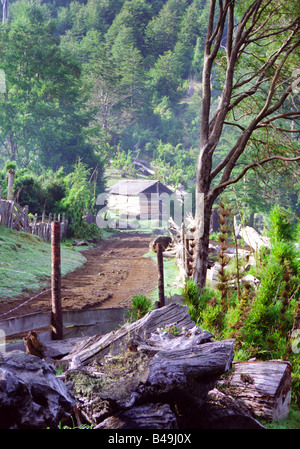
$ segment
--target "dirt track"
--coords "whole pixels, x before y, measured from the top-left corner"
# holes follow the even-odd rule
[[[129,305],[133,296],[142,293],[148,294],[157,286],[157,271],[155,261],[151,258],[146,258],[142,256],[149,251],[149,244],[152,239],[150,235],[134,234],[128,234],[124,233],[102,243],[98,246],[83,252],[87,260],[84,266],[62,278],[62,310],[78,310],[83,309],[125,307]],[[47,312],[51,310],[51,291],[44,291],[40,296],[6,315],[2,319],[39,312]],[[36,292],[24,297],[0,303],[0,315],[18,306],[37,294]]]

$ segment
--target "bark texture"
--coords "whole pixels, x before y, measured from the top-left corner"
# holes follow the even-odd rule
[[[96,425],[96,429],[157,429],[184,429],[201,428],[217,426],[234,427],[234,417],[238,415],[240,420],[237,428],[261,428],[246,407],[234,403],[233,399],[227,401],[226,419],[221,419],[223,405],[219,403],[218,421],[215,417],[216,413],[215,408],[211,419],[208,418],[209,393],[216,385],[224,373],[228,373],[231,368],[234,355],[234,340],[214,341],[212,334],[199,328],[189,317],[187,307],[173,303],[150,312],[145,317],[106,336],[89,339],[79,345],[63,360],[69,363],[69,368],[66,373],[66,378],[77,401],[77,408],[88,423]]]

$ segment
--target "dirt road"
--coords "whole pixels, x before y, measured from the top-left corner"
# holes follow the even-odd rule
[[[123,233],[115,236],[108,240],[104,241],[97,247],[87,250],[83,253],[87,260],[84,266],[62,278],[62,310],[73,310],[101,308],[125,307],[129,305],[133,296],[138,294],[151,292],[157,286],[157,273],[156,262],[151,258],[146,258],[142,256],[149,251],[149,244],[152,239],[150,235],[134,234]],[[9,301],[1,302],[0,309],[0,315],[14,309],[11,313],[5,315],[2,319],[39,312],[47,312],[51,310],[51,293],[49,284],[48,291],[45,291],[36,298],[25,304],[23,303],[38,293],[34,293],[22,298]],[[22,304],[18,309],[14,308]]]

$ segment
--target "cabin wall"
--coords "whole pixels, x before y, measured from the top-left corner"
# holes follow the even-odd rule
[[[109,195],[108,199],[108,203],[107,205],[110,210],[118,210],[119,214],[132,215],[136,216],[140,214],[140,208],[139,197],[134,196],[118,195]]]
[[[169,207],[163,205],[161,200],[158,200],[157,195],[152,192],[145,194],[141,194],[137,196],[115,195],[113,194],[109,195],[107,205],[109,210],[117,212],[120,218],[136,218],[144,220],[151,220],[153,226],[167,226],[170,215]]]

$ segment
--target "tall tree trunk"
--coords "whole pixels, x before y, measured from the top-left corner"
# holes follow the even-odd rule
[[[196,242],[195,249],[196,249],[195,254],[193,279],[202,290],[205,286],[208,263],[209,237],[210,227],[212,212],[213,200],[207,196],[210,186],[210,180],[209,176],[210,174],[212,161],[210,156],[205,152],[200,150],[197,169],[197,174],[195,196],[195,217],[196,227],[195,238]],[[203,138],[202,149],[208,143]]]
[[[1,2],[3,6],[2,23],[4,24],[8,17],[8,0],[1,0]]]
[[[14,140],[14,133],[10,133],[6,139],[8,148],[9,156],[11,161],[16,161],[17,157],[17,146]]]
[[[253,133],[257,130],[272,128],[279,132],[291,131],[275,124],[280,119],[294,120],[300,118],[299,111],[292,110],[284,112],[280,110],[293,91],[294,85],[290,78],[289,67],[284,66],[297,50],[300,44],[299,35],[299,21],[293,18],[293,14],[287,13],[288,17],[281,20],[283,3],[270,0],[255,0],[243,6],[243,13],[236,10],[241,7],[231,0],[211,0],[204,50],[202,78],[202,105],[200,125],[200,150],[197,168],[196,191],[196,248],[196,258],[194,266],[194,279],[202,290],[205,285],[208,260],[209,235],[212,206],[217,197],[230,185],[238,182],[249,170],[274,160],[297,161],[300,157],[286,157],[279,154],[268,155],[245,165],[237,176],[232,177],[233,171],[239,163],[240,158],[246,150]],[[212,161],[223,133],[225,125],[238,127],[239,133],[234,144],[228,151],[224,158],[213,168]],[[218,106],[214,113],[212,109],[212,87],[213,69],[220,59],[227,58],[226,71]],[[239,70],[248,59],[253,56],[261,63],[257,68],[244,73]],[[250,98],[253,109],[246,114],[246,121],[236,123],[241,119],[235,119],[234,111],[239,111],[248,110]],[[274,36],[270,43],[272,50],[265,56],[260,42]],[[225,33],[227,33],[225,53],[224,46]],[[264,86],[265,98],[262,97],[262,86]],[[274,75],[270,76],[270,71],[274,66]],[[219,174],[221,180],[215,180]],[[273,27],[275,22],[278,29]],[[242,63],[239,68],[240,59]]]
[[[212,211],[212,204],[204,200],[204,205],[199,204],[198,209],[198,215],[197,212],[197,204],[196,207],[196,225],[199,235],[196,231],[196,245],[193,280],[203,290],[205,286],[206,282],[207,270],[208,264],[209,242],[209,236],[210,226]],[[202,207],[202,213],[200,210]]]

